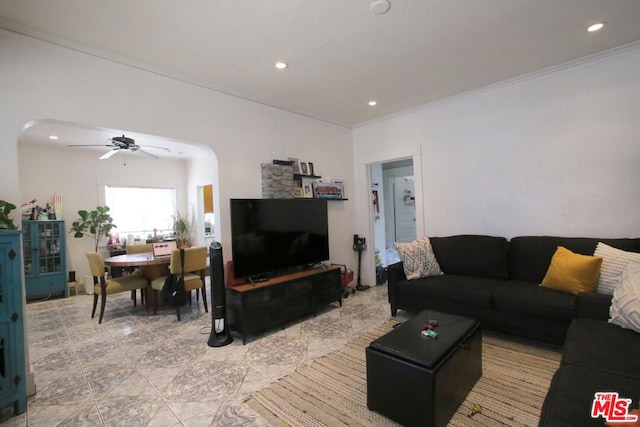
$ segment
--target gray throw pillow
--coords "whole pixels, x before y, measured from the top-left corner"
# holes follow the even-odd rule
[[[410,243],[395,243],[396,250],[398,251],[400,258],[403,262],[404,273],[409,280],[433,276],[442,275],[443,273],[437,261],[428,236]]]

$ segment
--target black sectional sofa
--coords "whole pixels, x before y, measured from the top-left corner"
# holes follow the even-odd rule
[[[528,236],[514,237],[509,242],[506,238],[480,235],[460,235],[447,237],[431,237],[430,241],[436,258],[444,275],[411,280],[407,280],[401,262],[388,266],[388,294],[392,315],[401,309],[412,312],[428,309],[447,312],[477,319],[482,323],[484,328],[561,346],[564,342],[567,330],[572,320],[577,317],[576,305],[581,298],[588,296],[589,304],[584,304],[584,310],[608,308],[611,302],[611,296],[595,293],[574,295],[540,287],[557,247],[562,246],[576,253],[592,256],[598,241],[625,251],[640,252],[640,238],[630,239],[608,239],[541,236]]]
[[[611,296],[594,292],[575,295],[540,287],[557,247],[562,246],[578,254],[593,255],[598,242],[626,251],[640,252],[640,239],[607,239],[540,236],[520,236],[508,240],[502,237],[475,235],[461,235],[445,237],[432,237],[430,241],[436,258],[444,274],[420,279],[406,280],[402,262],[388,266],[388,295],[393,317],[399,309],[414,312],[430,309],[457,314],[479,320],[484,328],[563,347],[562,363],[553,379],[542,410],[540,426],[565,426],[604,425],[603,418],[592,419],[590,411],[595,391],[618,391],[620,396],[633,399],[632,407],[637,409],[640,398],[640,334],[608,323]]]
[[[619,393],[619,397],[633,400],[628,410],[637,409],[640,404],[640,334],[607,322],[609,315],[609,307],[596,295],[584,295],[576,308],[577,318],[572,321],[568,330],[560,366],[554,375],[542,409],[539,425],[547,427],[576,426],[601,426],[605,423],[602,417],[593,418],[590,412],[596,391],[611,391]]]

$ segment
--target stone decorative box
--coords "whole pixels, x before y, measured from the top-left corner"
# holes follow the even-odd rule
[[[265,163],[261,165],[262,173],[262,197],[270,199],[287,199],[294,198],[293,189],[293,173],[292,166],[288,165],[282,165]]]

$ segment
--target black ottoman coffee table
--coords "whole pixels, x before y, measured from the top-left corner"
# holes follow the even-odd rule
[[[366,349],[367,377],[367,404],[369,408],[405,426],[446,426],[453,415],[482,374],[482,341],[480,324],[476,320],[429,310],[425,310],[388,333],[372,342]],[[423,326],[434,319],[439,323],[434,329],[438,334],[438,338],[428,338],[422,335]]]

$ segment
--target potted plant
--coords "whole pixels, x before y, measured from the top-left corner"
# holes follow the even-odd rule
[[[77,211],[80,218],[73,222],[68,232],[73,232],[75,238],[81,238],[85,236],[91,237],[95,242],[95,252],[98,252],[100,240],[104,237],[109,235],[112,229],[118,227],[113,224],[113,219],[109,214],[109,206],[99,206],[94,210],[90,211],[82,210]]]
[[[17,207],[15,205],[9,202],[3,201],[5,200],[0,200],[0,229],[11,230],[16,230],[17,226],[14,223],[12,218],[10,217],[11,211]]]
[[[180,248],[184,248],[189,247],[190,243],[191,234],[193,226],[193,219],[187,216],[182,214],[178,211],[176,215],[173,216],[173,232],[175,236],[177,245]]]

